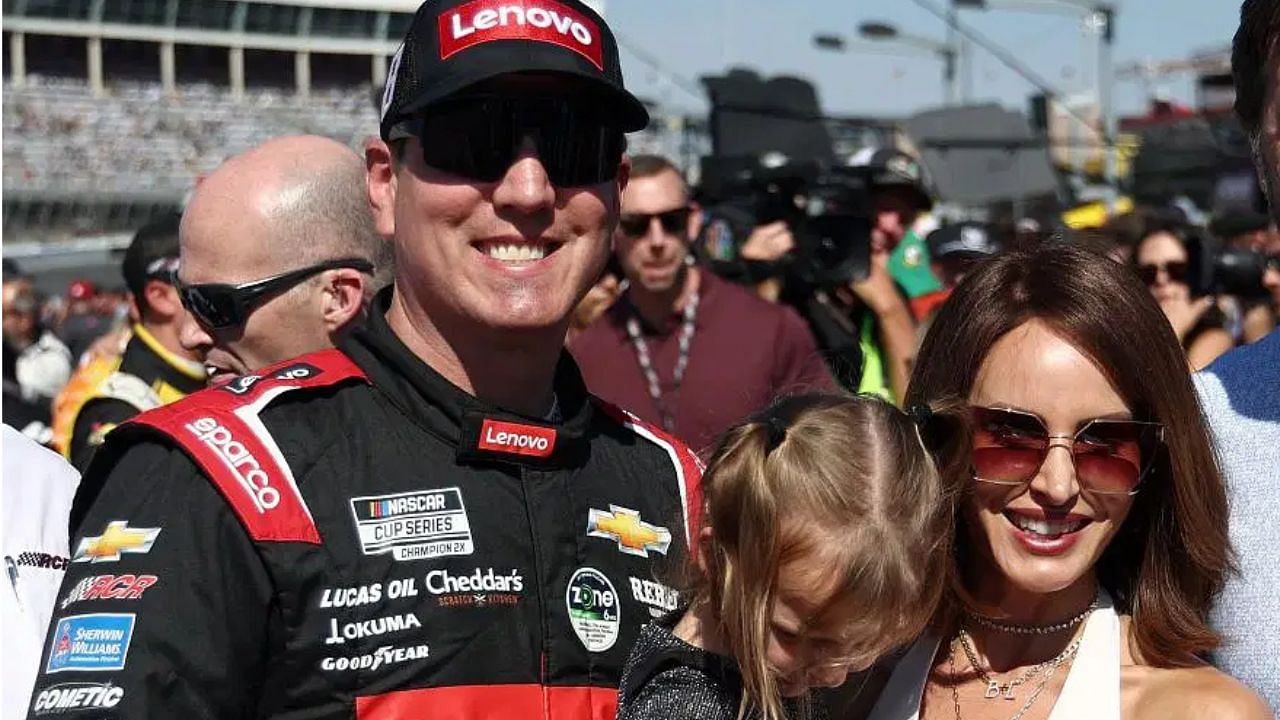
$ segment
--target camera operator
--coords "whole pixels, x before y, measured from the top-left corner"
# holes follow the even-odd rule
[[[768,405],[778,394],[830,389],[835,386],[803,321],[789,309],[772,305],[694,265],[689,242],[700,234],[701,217],[677,168],[668,159],[650,154],[633,157],[630,181],[622,195],[621,219],[614,235],[614,250],[628,288],[603,316],[573,339],[570,346],[590,390],[649,421],[659,424],[698,451],[709,447],[717,435],[742,418]],[[764,232],[757,236],[775,238],[783,234]]]
[[[1238,210],[1221,214],[1211,223],[1210,229],[1225,247],[1239,251],[1259,253],[1268,257],[1273,268],[1278,262],[1275,258],[1280,256],[1280,238],[1270,217],[1266,213]],[[1271,292],[1267,296],[1243,300],[1239,303],[1241,336],[1240,341],[1244,343],[1252,343],[1269,333],[1277,324],[1277,314],[1280,310],[1280,271],[1264,272],[1263,283]]]
[[[708,220],[695,245],[695,251],[717,275],[756,286],[760,296],[795,307],[806,320],[836,380],[847,389],[899,401],[905,389],[915,345],[915,323],[911,312],[890,270],[892,250],[901,242],[927,197],[924,191],[901,186],[910,171],[903,163],[904,155],[878,154],[881,159],[899,158],[893,163],[902,173],[877,165],[827,168],[809,163],[771,165],[761,161],[760,167],[744,172],[738,167],[730,179],[710,177],[704,165],[704,192],[725,202],[710,207]],[[926,252],[921,246],[919,259],[928,273]]]

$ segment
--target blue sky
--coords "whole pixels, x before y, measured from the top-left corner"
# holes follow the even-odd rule
[[[852,39],[860,22],[874,20],[889,22],[905,32],[944,39],[945,24],[909,0],[607,0],[607,17],[622,39],[658,59],[663,67],[695,82],[701,74],[722,72],[729,65],[752,67],[765,75],[792,74],[809,77],[816,85],[825,110],[832,114],[901,116],[941,104],[943,99],[942,62],[925,54],[830,53],[812,48],[813,33],[841,33]],[[1228,46],[1238,21],[1239,0],[1119,0],[1114,59],[1117,66],[1137,60],[1182,58],[1199,51]],[[961,11],[961,19],[1009,51],[1066,94],[1091,89],[1096,55],[1094,40],[1086,36],[1081,20],[1065,15],[1010,10]],[[976,47],[972,55],[973,101],[996,101],[1022,110],[1033,87]],[[698,110],[705,105],[624,50],[623,61],[628,86],[639,94],[683,109]],[[1115,103],[1120,114],[1135,114],[1145,106],[1143,85],[1136,81],[1115,82]],[[1195,91],[1190,76],[1173,76],[1153,86],[1170,97],[1191,103]],[[1046,0],[989,0],[1027,5]],[[930,0],[941,7],[950,0]]]

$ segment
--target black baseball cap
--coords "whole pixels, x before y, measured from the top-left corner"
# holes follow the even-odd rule
[[[973,259],[995,255],[1002,249],[1000,244],[992,235],[989,228],[984,223],[970,222],[963,222],[939,228],[930,233],[926,239],[931,258],[939,260],[946,258]]]
[[[136,232],[124,255],[121,268],[126,287],[136,296],[141,296],[148,281],[154,279],[169,282],[173,271],[177,270],[179,259],[179,231],[181,216],[175,212],[167,212],[154,219]]]
[[[405,38],[390,65],[380,107],[380,133],[383,140],[391,140],[395,126],[420,114],[424,109],[485,80],[512,73],[551,73],[573,78],[597,93],[602,106],[612,113],[621,132],[637,131],[648,125],[649,117],[644,105],[625,89],[616,40],[605,22],[594,10],[577,0],[430,0],[419,6]]]
[[[850,158],[849,166],[863,169],[872,188],[902,187],[913,191],[917,198],[918,207],[922,210],[929,210],[933,205],[933,194],[929,178],[923,166],[917,159],[902,151],[892,148],[868,148]]]

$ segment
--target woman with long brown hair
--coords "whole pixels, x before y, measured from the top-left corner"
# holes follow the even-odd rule
[[[1158,305],[1127,267],[1062,242],[997,257],[974,272],[948,300],[923,343],[909,390],[908,404],[968,403],[972,422],[971,452],[941,470],[946,484],[962,494],[956,510],[955,581],[930,631],[900,660],[871,715],[876,720],[1037,720],[1145,718],[1271,718],[1265,704],[1242,685],[1206,664],[1204,657],[1219,641],[1205,621],[1210,604],[1233,565],[1227,535],[1225,493],[1179,343]]]

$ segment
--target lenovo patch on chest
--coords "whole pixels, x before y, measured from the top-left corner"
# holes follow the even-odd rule
[[[425,559],[473,554],[474,544],[468,517],[459,487],[352,498],[350,503],[362,551],[366,555],[391,554],[396,561]]]
[[[498,40],[520,40],[554,44],[583,56],[599,69],[603,70],[604,62],[599,26],[591,18],[553,0],[476,0],[439,15],[438,30],[441,60],[475,45]]]
[[[539,458],[549,458],[555,450],[557,434],[554,428],[485,419],[482,424],[477,447],[482,451]]]

